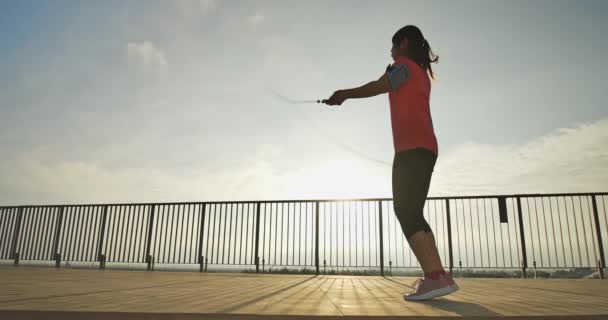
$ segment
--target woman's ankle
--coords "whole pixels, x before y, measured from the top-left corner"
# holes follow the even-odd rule
[[[440,270],[429,272],[424,274],[425,278],[428,278],[434,280],[438,280],[442,277],[440,276],[445,276],[446,274],[445,270],[442,269]]]

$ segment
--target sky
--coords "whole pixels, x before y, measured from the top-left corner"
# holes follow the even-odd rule
[[[240,1],[198,0],[154,1],[2,1],[0,3],[0,193],[0,205],[138,202],[315,199],[391,197],[391,164],[394,155],[387,95],[347,101],[338,109],[316,104],[292,105],[276,96],[276,92],[292,99],[325,99],[335,90],[358,86],[378,78],[390,61],[391,36],[406,24],[418,25],[440,59],[434,69],[438,78],[432,82],[431,110],[440,150],[428,196],[608,191],[608,93],[604,80],[608,65],[603,59],[608,48],[608,1],[382,1]]]

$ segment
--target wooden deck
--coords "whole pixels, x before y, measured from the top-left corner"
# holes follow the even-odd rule
[[[507,316],[524,319],[533,316],[552,319],[563,318],[608,319],[608,280],[456,279],[462,289],[453,295],[427,302],[406,302],[401,296],[415,278],[393,277],[281,275],[230,273],[144,272],[136,271],[65,269],[3,266],[0,270],[0,319],[299,319],[367,319],[371,316],[392,319],[420,317],[489,319]]]

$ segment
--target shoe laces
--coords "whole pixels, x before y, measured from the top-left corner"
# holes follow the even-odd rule
[[[411,284],[410,289],[413,289],[413,291],[410,290],[410,291],[403,292],[403,294],[412,293],[410,292],[415,292],[419,289],[418,288],[424,281],[425,280],[424,277],[421,277],[416,280]]]

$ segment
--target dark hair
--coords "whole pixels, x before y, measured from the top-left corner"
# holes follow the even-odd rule
[[[434,79],[434,74],[432,70],[431,63],[438,63],[439,57],[433,53],[429,44],[418,27],[411,25],[407,25],[396,32],[392,38],[393,45],[397,46],[401,44],[406,37],[408,40],[407,56],[418,64],[422,68],[429,73],[430,77]]]

